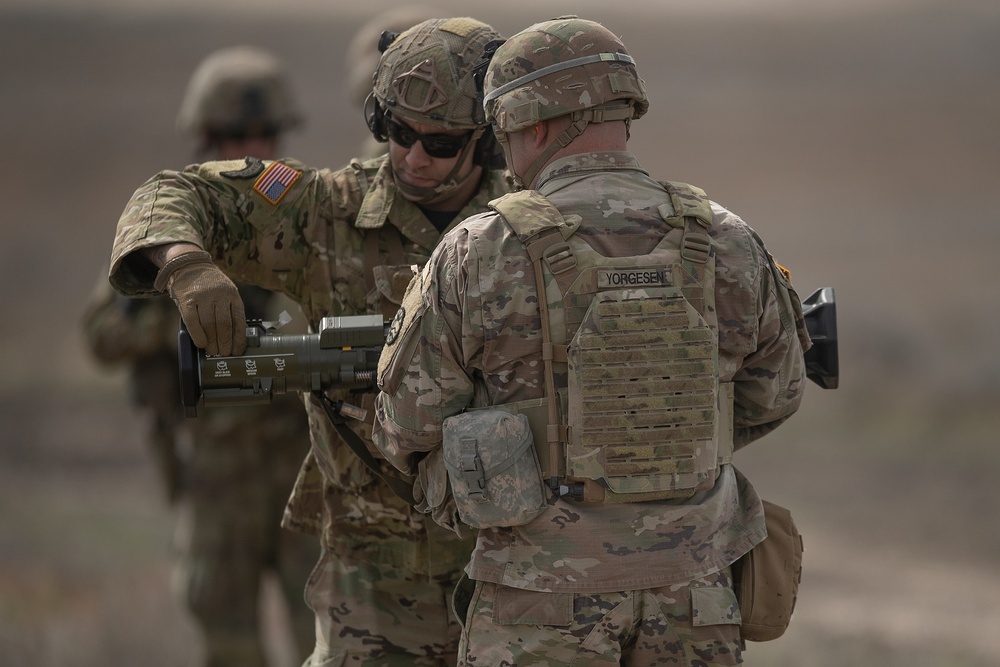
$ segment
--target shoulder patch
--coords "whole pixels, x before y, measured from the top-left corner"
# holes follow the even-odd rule
[[[423,313],[424,303],[424,292],[430,287],[429,272],[430,261],[422,269],[416,271],[405,292],[399,309],[390,324],[386,333],[386,341],[379,358],[377,374],[379,386],[383,386],[401,340],[401,335],[405,333]]]
[[[244,168],[237,170],[220,172],[220,175],[227,178],[242,179],[246,179],[254,177],[258,175],[265,169],[261,159],[254,157],[246,157],[244,160],[245,164]]]
[[[780,264],[775,261],[774,263],[777,268],[784,276],[786,281],[791,285],[791,274],[789,270]]]
[[[406,306],[401,306],[391,321],[386,333],[385,340],[385,346],[392,346],[395,342],[401,332],[406,316]]]
[[[277,204],[301,176],[302,172],[275,161],[259,176],[252,189],[272,204]]]

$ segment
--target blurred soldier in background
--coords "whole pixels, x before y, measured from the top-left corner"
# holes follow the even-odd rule
[[[345,55],[346,77],[345,83],[348,96],[355,108],[362,109],[367,99],[372,93],[372,79],[382,53],[378,49],[381,34],[385,31],[400,33],[410,27],[429,19],[448,15],[448,13],[428,7],[416,5],[406,5],[388,10],[377,15],[361,26],[349,44]],[[369,134],[359,148],[359,157],[363,160],[375,158],[386,152],[387,145]]]
[[[127,296],[168,292],[178,306],[194,342],[211,354],[240,354],[246,346],[242,299],[228,276],[285,292],[302,307],[314,331],[326,316],[377,314],[391,320],[417,267],[426,262],[444,232],[512,188],[474,83],[483,52],[501,40],[492,27],[469,17],[427,20],[397,35],[385,34],[365,118],[374,138],[388,145],[379,157],[335,170],[311,168],[293,160],[212,162],[157,174],[137,190],[120,218],[109,278]],[[313,450],[302,469],[285,516],[285,525],[322,534],[323,554],[307,585],[306,598],[316,617],[316,646],[309,665],[454,665],[460,629],[447,604],[474,545],[471,534],[461,537],[433,523],[394,492],[390,482],[365,465],[352,447],[371,448],[374,393],[358,396],[342,387],[308,397]],[[341,400],[369,410],[364,422],[326,413]]]
[[[276,575],[285,598],[300,660],[311,652],[315,639],[313,616],[301,594],[320,550],[316,538],[280,529],[281,515],[301,464],[309,449],[307,416],[300,396],[281,395],[270,406],[206,409],[195,419],[185,419],[181,410],[177,351],[178,311],[168,296],[131,300],[115,293],[104,276],[85,317],[86,336],[94,356],[105,365],[128,366],[132,402],[148,411],[151,422],[150,438],[170,503],[177,507],[175,586],[204,634],[207,666],[264,666],[259,606],[262,577]],[[302,122],[284,70],[270,53],[247,46],[219,50],[204,60],[191,77],[178,117],[178,130],[198,140],[198,156],[218,159],[275,158],[282,133]],[[238,288],[250,319],[275,320],[289,304],[282,295],[243,284]]]

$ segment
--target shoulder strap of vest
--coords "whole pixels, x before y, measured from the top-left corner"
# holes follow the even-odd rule
[[[502,216],[525,246],[530,259],[534,262],[544,259],[550,266],[557,257],[564,260],[559,270],[553,267],[561,286],[566,287],[562,283],[572,277],[564,271],[576,265],[566,240],[577,230],[568,224],[558,209],[543,195],[535,191],[516,191],[489,202],[490,207]]]
[[[684,229],[681,256],[691,274],[699,276],[704,284],[710,277],[714,278],[714,262],[709,262],[713,257],[713,242],[708,234],[714,219],[710,201],[705,191],[689,184],[678,182],[661,182],[668,192],[675,214],[667,223]],[[734,449],[732,431],[733,400],[733,383],[720,383],[719,409],[723,412],[719,418],[724,430],[720,433],[718,459],[720,464],[731,463]],[[702,314],[717,327],[714,304],[714,294],[705,294],[711,301],[713,307]]]
[[[530,190],[522,190],[506,194],[489,202],[489,206],[500,214],[514,230],[520,240],[527,245],[531,239],[546,229],[565,226],[564,219],[556,207],[543,195],[536,191]]]
[[[562,472],[559,468],[560,455],[567,439],[567,428],[559,421],[553,363],[555,356],[551,335],[542,260],[547,250],[557,244],[567,246],[562,231],[566,229],[565,221],[562,215],[547,198],[535,191],[517,191],[490,202],[490,207],[497,211],[511,227],[525,246],[533,265],[537,298],[540,312],[544,371],[547,405],[546,450],[538,452],[541,459],[547,460],[541,465],[553,492],[557,492],[559,476]]]
[[[676,217],[684,218],[688,217],[696,219],[705,229],[709,229],[713,221],[713,215],[710,201],[704,190],[686,183],[662,181],[661,185],[668,191]]]
[[[488,203],[488,205],[505,219],[525,246],[530,248],[537,240],[557,231],[563,239],[569,238],[575,231],[575,227],[569,225],[560,212],[550,200],[537,191],[523,190],[509,193]]]
[[[707,262],[712,252],[713,242],[707,232],[711,228],[714,218],[711,208],[711,203],[704,191],[699,188],[685,183],[664,181],[659,183],[667,190],[675,214],[664,218],[668,224],[684,230],[681,245],[681,257],[684,262],[703,265]]]
[[[503,216],[524,243],[544,230],[550,228],[562,229],[567,237],[570,231],[558,209],[543,195],[536,191],[523,190],[509,193],[489,202],[489,206]],[[663,181],[659,182],[667,191],[677,218],[691,217],[696,219],[703,228],[710,228],[714,218],[710,201],[705,191],[695,186],[680,182]]]

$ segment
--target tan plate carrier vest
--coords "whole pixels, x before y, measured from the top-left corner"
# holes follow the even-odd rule
[[[513,192],[490,203],[524,244],[533,263],[540,306],[546,398],[493,407],[528,416],[544,478],[555,492],[586,502],[613,503],[685,498],[713,486],[721,464],[732,461],[732,383],[719,383],[718,332],[714,292],[715,250],[708,232],[713,220],[710,204],[703,191],[682,183],[664,183],[674,210],[661,206],[665,222],[674,228],[646,256],[603,257],[582,240],[550,201],[535,191]],[[566,387],[556,387],[556,376],[569,378]]]

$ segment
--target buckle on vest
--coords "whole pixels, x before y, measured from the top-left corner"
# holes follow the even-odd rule
[[[477,502],[483,502],[486,500],[485,489],[486,485],[485,472],[478,452],[466,451],[462,455],[461,463],[462,469],[462,476],[468,487],[468,496]],[[474,448],[475,441],[469,441],[463,440],[463,450],[466,443],[471,443]]]
[[[681,257],[686,260],[698,263],[706,263],[709,258],[712,245],[712,241],[710,237],[704,234],[690,233],[686,233],[683,238],[681,252]]]
[[[562,242],[551,245],[545,249],[542,258],[546,263],[551,271],[555,275],[574,269],[577,265],[577,261],[570,248],[568,243]]]

